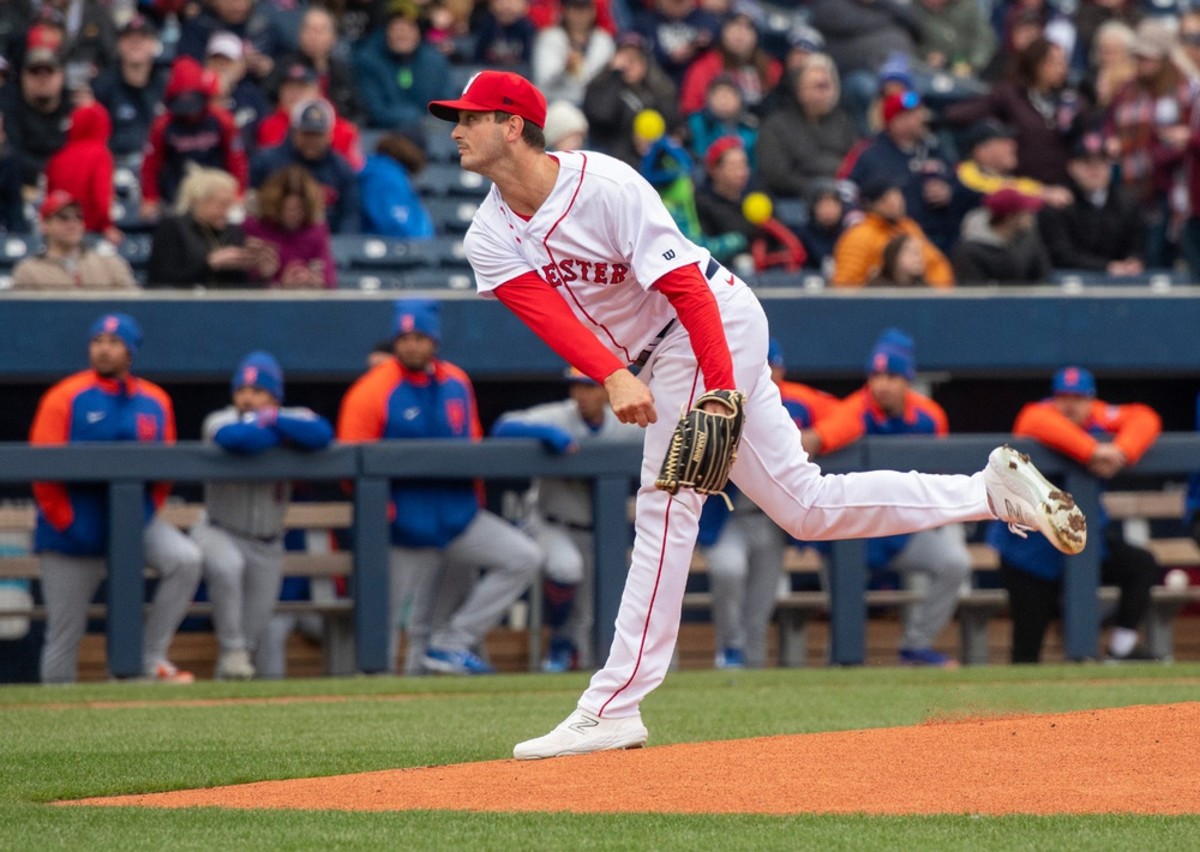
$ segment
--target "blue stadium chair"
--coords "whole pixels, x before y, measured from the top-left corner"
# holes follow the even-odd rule
[[[393,248],[406,252],[405,262],[399,270],[420,270],[424,268],[453,270],[469,269],[461,236],[451,235],[425,240],[411,240]]]
[[[422,122],[421,129],[425,142],[425,149],[430,163],[445,163],[456,164],[460,161],[457,145],[449,135],[453,126],[449,123],[430,116]]]
[[[408,268],[426,266],[436,263],[431,252],[422,248],[421,241],[411,241],[388,237],[361,235],[332,235],[331,246],[339,270],[379,270],[390,272]]]
[[[138,234],[127,234],[117,248],[117,253],[126,260],[135,271],[144,268],[147,264],[150,256],[152,243],[152,235],[145,233]]]
[[[798,199],[773,199],[774,207],[774,217],[791,229],[795,230],[806,225],[809,219],[809,208],[807,203]]]
[[[9,271],[24,258],[37,252],[41,247],[41,239],[39,235],[33,234],[8,234],[0,237],[0,269]]]
[[[432,218],[438,233],[445,235],[462,234],[466,232],[479,205],[478,200],[462,197],[430,197],[423,200]]]
[[[468,291],[473,290],[475,285],[473,275],[469,269],[431,269],[427,268],[407,270],[400,274],[397,281],[399,288],[409,290],[445,290]]]
[[[423,197],[431,196],[461,196],[480,198],[488,193],[491,183],[476,173],[463,170],[457,163],[429,163],[414,179],[414,184]]]

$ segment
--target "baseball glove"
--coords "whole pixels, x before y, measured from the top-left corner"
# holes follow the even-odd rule
[[[676,427],[655,486],[674,495],[682,487],[688,487],[701,494],[720,494],[729,502],[723,492],[735,459],[744,423],[744,393],[732,390],[717,390],[707,392],[696,400],[692,408],[683,413]],[[704,410],[704,405],[712,401],[720,402],[729,413],[711,413]]]

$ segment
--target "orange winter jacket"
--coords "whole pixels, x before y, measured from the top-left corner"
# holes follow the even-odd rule
[[[945,255],[930,242],[917,222],[907,216],[894,224],[873,213],[868,213],[861,221],[844,232],[835,245],[832,285],[843,287],[863,287],[880,271],[883,261],[884,249],[893,238],[903,233],[917,240],[921,245],[926,264],[925,279],[931,287],[952,287],[955,282],[952,268]]]
[[[1013,428],[1014,436],[1033,438],[1084,465],[1092,458],[1100,437],[1112,435],[1112,443],[1123,451],[1130,465],[1136,463],[1157,439],[1162,427],[1160,416],[1149,406],[1139,403],[1116,405],[1094,399],[1086,421],[1082,426],[1077,425],[1058,411],[1048,399],[1028,404],[1019,413]]]

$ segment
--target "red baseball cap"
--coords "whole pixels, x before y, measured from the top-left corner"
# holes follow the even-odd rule
[[[66,190],[57,189],[48,193],[41,206],[39,213],[42,220],[49,219],[68,207],[80,207],[80,203]]]
[[[721,157],[730,150],[736,148],[745,148],[742,139],[737,136],[729,135],[718,138],[711,144],[705,154],[705,164],[708,171],[715,169],[719,164]]]
[[[483,112],[502,111],[517,115],[540,128],[544,128],[546,118],[547,104],[545,97],[532,83],[516,73],[485,70],[471,77],[459,100],[431,101],[427,107],[435,117],[457,123],[460,110]]]
[[[907,90],[902,92],[895,92],[886,96],[882,101],[881,110],[881,115],[884,125],[889,125],[895,117],[901,113],[916,109],[923,104],[918,92]]]
[[[1027,195],[1011,187],[1007,187],[996,191],[984,197],[983,204],[994,216],[1003,218],[1022,212],[1035,212],[1043,206],[1041,199],[1033,196]]]

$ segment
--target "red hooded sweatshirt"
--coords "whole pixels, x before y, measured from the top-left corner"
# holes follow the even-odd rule
[[[108,147],[112,126],[108,112],[99,102],[94,102],[76,108],[71,115],[65,144],[49,161],[46,168],[47,193],[57,190],[65,190],[80,203],[86,231],[100,233],[112,225],[110,210],[113,196],[114,159]]]

